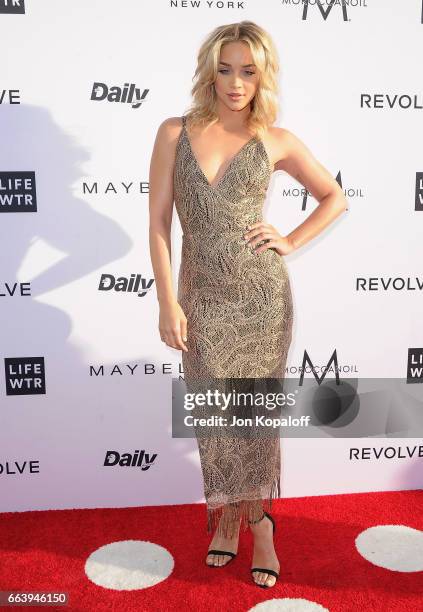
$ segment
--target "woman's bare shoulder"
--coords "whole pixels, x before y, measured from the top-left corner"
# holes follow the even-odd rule
[[[182,128],[182,117],[169,117],[163,120],[159,125],[157,131],[157,137],[168,144],[175,143],[178,138]]]
[[[300,138],[294,134],[294,132],[286,128],[272,126],[268,128],[266,137],[268,149],[271,151],[271,155],[278,170],[277,163],[282,163],[291,155],[297,153],[304,152],[307,148]]]
[[[299,142],[298,137],[290,130],[286,128],[272,126],[268,128],[267,132],[269,143],[271,146],[277,149],[282,149],[285,147],[292,146],[295,142]]]

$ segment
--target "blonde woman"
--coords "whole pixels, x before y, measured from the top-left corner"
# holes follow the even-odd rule
[[[337,182],[293,133],[286,129],[273,126],[278,112],[278,58],[274,43],[262,28],[249,20],[216,28],[201,45],[192,93],[193,103],[185,116],[165,119],[158,128],[150,166],[150,250],[160,308],[159,329],[161,338],[168,346],[182,351],[184,377],[189,380],[215,378],[283,378],[292,333],[293,305],[289,277],[284,257],[304,245],[318,234],[347,208],[346,200]],[[275,521],[269,512],[274,498],[280,497],[280,439],[258,436],[234,437],[211,435],[197,439],[201,463],[207,511],[207,532],[213,534],[205,561],[211,567],[223,567],[236,556],[240,527],[251,529],[254,543],[251,562],[251,572],[254,583],[262,587],[274,586],[281,568],[274,547]],[[286,236],[263,219],[262,209],[273,170],[285,170],[309,190],[320,204],[303,222]],[[174,202],[183,232],[182,253],[177,295],[173,291],[171,276],[171,226]]]

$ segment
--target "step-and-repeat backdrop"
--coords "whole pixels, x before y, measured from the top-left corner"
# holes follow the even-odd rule
[[[421,0],[318,1],[247,0],[214,2],[113,0],[0,0],[0,268],[0,511],[57,508],[140,506],[204,501],[196,439],[171,437],[172,379],[184,378],[180,352],[161,343],[158,327],[159,311],[148,243],[148,177],[150,158],[157,128],[166,117],[182,115],[188,107],[198,47],[213,27],[248,18],[267,30],[276,43],[280,60],[280,114],[277,124],[294,132],[341,184],[348,201],[348,210],[314,240],[286,258],[294,298],[295,322],[286,375],[297,379],[305,366],[307,379],[337,366],[341,378],[406,378],[410,391],[423,383],[422,262],[423,210],[423,92],[421,70],[423,51],[423,9]],[[283,497],[421,488],[423,480],[423,440],[418,437],[397,437],[385,422],[379,428],[387,436],[343,437],[327,434],[312,439],[282,438]],[[277,171],[272,177],[263,217],[285,235],[314,211],[317,203],[288,173]],[[175,292],[180,259],[181,229],[175,212],[172,230],[172,263]]]

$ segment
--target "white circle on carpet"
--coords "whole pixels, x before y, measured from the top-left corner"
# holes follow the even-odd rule
[[[277,598],[261,602],[253,607],[249,612],[255,611],[260,612],[329,612],[328,609],[315,602],[301,598],[282,598],[276,599]]]
[[[423,570],[423,531],[418,530],[405,525],[378,525],[367,529],[360,533],[355,540],[355,544],[358,551],[365,559],[373,564],[390,570],[402,572],[417,572]]]
[[[86,560],[84,569],[87,576],[93,583],[109,589],[122,590],[131,590],[147,588],[163,581],[171,574],[174,566],[173,556],[163,547],[148,541],[132,540],[123,540],[104,545],[92,552]]]

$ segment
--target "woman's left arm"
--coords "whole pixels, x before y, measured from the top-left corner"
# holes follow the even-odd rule
[[[348,204],[341,188],[337,182],[328,171],[314,156],[301,140],[288,130],[283,128],[271,128],[269,132],[271,140],[269,145],[272,150],[272,156],[277,160],[273,167],[278,170],[284,170],[301,183],[313,196],[319,203],[310,215],[298,226],[286,236],[281,236],[273,226],[264,222],[259,222],[251,225],[245,237],[251,247],[265,238],[269,241],[254,250],[256,254],[268,248],[273,248],[281,255],[286,255],[292,251],[304,245],[321,232],[344,211],[348,209]]]

